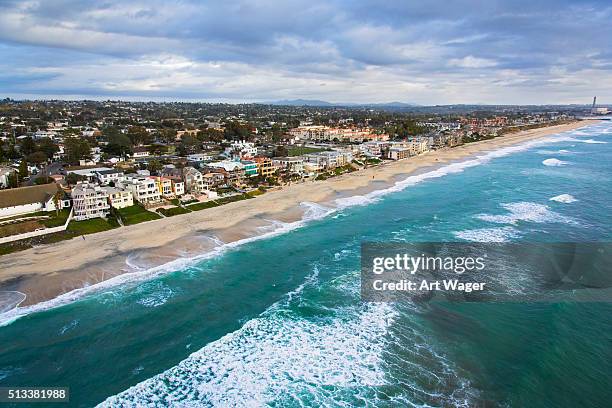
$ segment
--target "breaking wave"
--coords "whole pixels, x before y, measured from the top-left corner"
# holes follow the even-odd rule
[[[562,203],[572,203],[578,201],[575,197],[569,194],[563,194],[556,196],[549,199],[550,201],[554,201]]]

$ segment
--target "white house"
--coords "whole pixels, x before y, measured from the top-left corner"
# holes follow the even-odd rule
[[[135,174],[128,174],[123,181],[118,182],[117,187],[119,187],[131,191],[135,200],[143,204],[152,204],[161,201],[161,194],[154,179],[147,176],[142,176]]]
[[[124,173],[118,170],[114,169],[110,169],[108,170],[99,170],[95,171],[95,175],[98,180],[100,184],[104,184],[106,185],[111,182],[116,183],[123,180],[125,178]]]
[[[66,198],[62,189],[55,183],[51,183],[42,185],[0,190],[0,218],[17,216],[42,211],[48,212],[70,207],[70,200]]]
[[[251,159],[257,155],[257,149],[254,143],[245,141],[235,141],[225,150],[225,154],[229,157],[235,160]]]

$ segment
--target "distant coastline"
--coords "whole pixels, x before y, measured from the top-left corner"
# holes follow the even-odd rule
[[[259,235],[274,226],[272,220],[283,222],[296,222],[304,217],[304,203],[316,203],[331,207],[336,199],[359,195],[391,185],[401,177],[407,176],[421,170],[461,160],[482,152],[491,151],[589,125],[598,121],[585,121],[528,130],[453,148],[446,148],[415,157],[370,168],[322,181],[302,183],[284,187],[278,190],[269,192],[252,200],[244,200],[204,210],[89,235],[85,240],[79,238],[33,248],[0,257],[3,266],[0,272],[0,291],[19,291],[27,296],[20,306],[26,306],[45,301],[79,288],[88,287],[126,273],[142,271],[180,258],[191,257],[212,250],[219,245],[219,240],[225,243],[234,242]]]

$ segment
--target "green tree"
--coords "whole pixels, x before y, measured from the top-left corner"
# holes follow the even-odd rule
[[[181,143],[180,142],[178,149],[180,155],[185,155],[194,152],[199,143],[197,139],[192,136],[186,134],[182,136]]]
[[[44,138],[39,141],[37,148],[37,150],[43,152],[46,156],[47,158],[52,159],[55,153],[59,152],[59,147],[52,140],[48,138]]]
[[[289,155],[289,153],[287,147],[283,145],[277,145],[273,153],[274,157],[285,157]]]
[[[147,167],[148,169],[151,173],[155,173],[159,172],[162,168],[162,165],[160,161],[156,160],[153,160],[149,162]]]
[[[108,144],[104,148],[105,152],[111,155],[122,156],[128,154],[132,152],[132,144],[131,140],[127,135],[117,132],[118,133],[113,133],[108,136],[107,139]]]
[[[140,126],[133,126],[128,129],[127,137],[128,136],[134,146],[145,144],[149,144],[151,141],[151,137],[144,127]]]
[[[20,151],[23,156],[27,156],[32,153],[36,150],[36,146],[33,140],[29,135],[21,140],[19,144],[20,146]]]
[[[47,156],[44,152],[40,151],[37,151],[32,153],[27,156],[27,162],[37,164],[37,165],[47,161],[48,157]]]
[[[65,139],[64,143],[65,147],[66,158],[68,162],[74,164],[78,164],[81,159],[87,159],[91,157],[91,151],[89,143],[86,140],[74,137],[70,137]]]
[[[70,173],[66,175],[66,180],[69,185],[75,185],[78,181],[82,181],[86,179],[86,177],[78,175],[79,174],[74,173]]]
[[[19,179],[22,180],[29,176],[29,173],[27,163],[25,159],[20,162],[18,170]]]
[[[18,187],[18,174],[17,172],[13,172],[9,174],[8,179],[8,187],[10,188],[14,188]]]
[[[158,140],[165,143],[173,143],[176,139],[176,130],[172,128],[161,128],[157,135]]]

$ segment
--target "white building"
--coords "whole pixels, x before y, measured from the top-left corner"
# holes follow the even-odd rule
[[[148,177],[135,174],[127,174],[124,180],[119,182],[118,187],[131,191],[135,200],[142,204],[148,205],[149,204],[153,204],[161,201],[161,194],[154,179]]]
[[[106,185],[112,182],[116,184],[117,182],[122,181],[125,177],[124,173],[118,170],[114,169],[110,169],[108,170],[101,170],[95,171],[96,178],[97,178],[100,184]]]
[[[196,154],[191,154],[187,155],[187,160],[191,162],[198,163],[203,163],[211,161],[214,159],[214,156],[208,154],[198,153]]]
[[[9,178],[12,173],[16,172],[16,170],[10,167],[0,166],[0,188],[7,188],[9,184]]]
[[[273,165],[278,168],[286,170],[293,173],[299,173],[301,174],[304,170],[304,159],[300,157],[277,157],[272,159]]]
[[[240,141],[234,142],[225,150],[225,154],[233,160],[237,160],[250,159],[254,158],[257,154],[257,149],[254,143],[244,141]]]
[[[16,216],[42,211],[48,212],[70,207],[70,200],[66,199],[63,192],[56,183],[51,183],[42,185],[0,190],[0,218]]]
[[[78,182],[76,186],[73,189],[71,194],[73,202],[74,213],[73,215],[75,220],[78,221],[96,218],[104,218],[108,216],[110,212],[110,206],[107,193],[103,187],[85,182]]]

